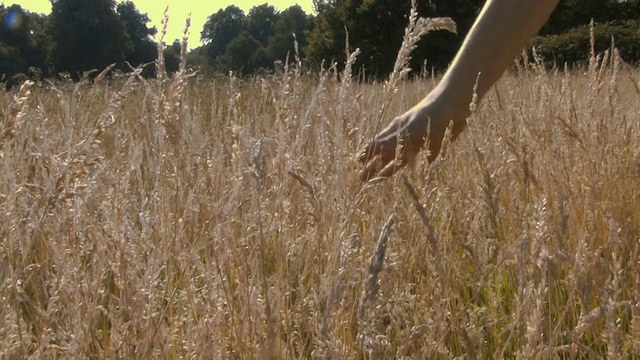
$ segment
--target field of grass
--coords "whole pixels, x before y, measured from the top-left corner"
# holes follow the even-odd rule
[[[41,83],[0,94],[0,358],[232,358],[342,359],[365,358],[630,358],[640,353],[640,76],[639,70],[606,58],[579,72],[548,72],[532,65],[505,76],[469,120],[469,129],[429,168],[424,159],[392,179],[361,184],[357,172],[356,153],[393,117],[418,101],[437,81],[429,78],[400,82],[394,87],[338,80],[335,70],[303,75],[296,65],[271,76],[248,79],[191,77],[179,73],[172,78],[143,80],[133,76],[93,84]]]

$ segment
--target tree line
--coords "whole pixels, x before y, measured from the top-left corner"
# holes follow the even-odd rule
[[[210,72],[250,74],[273,70],[278,63],[301,61],[314,70],[333,63],[344,64],[348,50],[361,49],[354,67],[366,79],[385,77],[391,70],[408,20],[410,1],[384,0],[321,0],[316,2],[316,15],[307,14],[297,5],[281,11],[266,3],[252,8],[248,13],[232,5],[211,14],[200,33],[204,45],[189,52],[186,63]],[[66,74],[76,80],[91,69],[102,69],[114,63],[123,72],[147,63],[145,74],[152,77],[155,73],[154,61],[159,48],[164,52],[167,71],[176,71],[182,46],[179,41],[159,47],[152,39],[158,29],[149,26],[150,20],[146,14],[140,13],[132,1],[118,2],[111,0],[52,0],[52,12],[47,15],[31,13],[17,4],[0,7],[0,73],[3,83],[9,83],[18,73],[30,77],[55,77]],[[638,62],[640,53],[640,0],[561,0],[559,5],[537,38],[531,43],[543,57],[560,65],[577,63],[588,57],[590,29],[587,24],[594,20],[597,46],[607,48],[613,35],[625,61]],[[457,23],[459,33],[435,32],[422,39],[412,57],[411,67],[415,70],[442,70],[448,66],[485,1],[481,0],[426,0],[418,2],[419,15],[425,17],[449,16]]]
[[[105,68],[111,64],[115,64],[125,71],[129,65],[135,67],[154,60],[157,56],[157,45],[150,38],[157,30],[146,25],[151,21],[146,14],[141,14],[131,1],[117,3],[113,0],[53,0],[51,13],[47,15],[28,12],[17,3],[8,7],[0,4],[0,72],[5,83],[18,74],[35,78],[67,75],[77,80],[85,71]]]

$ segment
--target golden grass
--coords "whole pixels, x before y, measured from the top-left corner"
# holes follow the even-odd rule
[[[414,104],[436,83],[433,79],[400,82],[391,98],[384,84],[339,83],[334,70],[304,76],[297,66],[268,77],[205,79],[180,73],[172,78],[141,80],[134,74],[122,80],[91,85],[66,83],[26,85],[20,91],[0,94],[2,121],[0,149],[0,358],[338,358],[557,358],[629,358],[640,352],[640,99],[638,71],[615,61],[594,61],[584,73],[546,72],[533,65],[505,77],[471,117],[468,131],[429,169],[423,159],[395,179],[359,184],[354,154],[395,114]]]

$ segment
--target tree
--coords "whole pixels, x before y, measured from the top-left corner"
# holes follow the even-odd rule
[[[640,32],[638,24],[640,17],[640,0],[560,0],[558,5],[541,31],[539,36],[530,42],[529,48],[535,47],[537,53],[545,62],[549,66],[585,66],[588,61],[589,55],[592,49],[591,40],[593,34],[595,53],[603,52],[611,47],[613,38],[620,55],[626,62],[637,63],[640,59],[640,49],[639,45]],[[590,25],[592,19],[594,23],[593,33]]]
[[[52,41],[52,55],[54,66],[56,72],[69,72],[74,79],[78,79],[81,72],[93,69],[102,69],[113,63],[118,63],[125,60],[126,54],[130,53],[133,47],[124,24],[115,11],[115,0],[53,0],[49,33]]]
[[[293,5],[281,13],[275,27],[275,34],[269,38],[268,46],[266,48],[266,54],[271,61],[280,60],[284,61],[288,56],[293,62],[294,46],[294,40],[297,41],[301,58],[304,56],[302,49],[307,46],[307,42],[306,33],[311,29],[312,25],[311,17],[307,15],[299,5]]]
[[[486,0],[449,0],[447,1],[431,1],[427,3],[425,8],[419,8],[421,17],[450,17],[455,21],[457,29],[457,34],[451,33],[447,31],[441,31],[430,33],[419,42],[418,46],[414,52],[411,64],[411,68],[417,70],[427,63],[427,70],[433,70],[442,71],[446,70],[449,66],[461,45],[463,40],[475,21],[481,10]]]
[[[246,74],[254,72],[261,64],[261,59],[259,57],[261,53],[259,50],[262,49],[262,45],[246,31],[243,31],[240,35],[234,38],[227,47],[225,53],[221,58],[219,64],[221,68]]]
[[[26,72],[28,65],[24,58],[18,49],[14,47],[9,47],[1,43],[0,44],[0,82],[6,83],[8,87],[11,87],[12,83],[11,79],[17,74]]]
[[[126,1],[118,4],[116,10],[120,19],[124,24],[126,30],[132,45],[131,51],[126,54],[126,61],[135,67],[154,61],[157,57],[157,44],[149,38],[157,33],[157,29],[154,27],[149,28],[147,25],[150,21],[148,15],[140,13],[132,1]]]
[[[269,41],[269,37],[275,34],[275,28],[280,16],[276,8],[266,3],[261,5],[253,7],[249,12],[246,18],[247,29],[249,34],[255,39],[260,42],[263,47],[267,46]]]
[[[40,73],[46,66],[43,36],[44,15],[27,12],[19,5],[14,4],[7,8],[3,5],[0,5],[0,24],[5,25],[0,27],[0,75],[8,79],[19,73],[29,73],[29,68],[38,68]]]
[[[2,4],[0,7],[0,16],[3,26],[0,26],[0,41],[9,46],[21,46],[31,42],[30,33],[29,18],[26,11],[19,5],[14,4],[7,8]]]
[[[308,15],[297,5],[291,7],[279,14],[272,5],[264,4],[252,8],[247,16],[237,7],[232,5],[210,16],[203,29],[201,38],[205,41],[204,50],[198,49],[200,56],[205,52],[209,63],[219,71],[238,71],[247,74],[262,68],[272,68],[275,60],[285,60],[290,53],[293,60],[294,44],[294,34],[299,46],[299,54],[304,57],[303,48],[307,45],[306,35],[313,25],[312,17]]]
[[[345,44],[348,32],[350,51],[358,47],[361,51],[354,68],[366,70],[368,76],[379,78],[384,77],[391,71],[401,44],[411,5],[411,1],[379,0],[351,0],[335,1],[328,0],[317,3],[317,13],[313,29],[308,35],[309,45],[306,49],[311,64],[317,66],[322,62],[335,62],[341,66],[346,59]],[[458,35],[443,31],[433,32],[420,41],[412,56],[410,67],[415,70],[420,70],[427,59],[430,67],[440,71],[446,69],[452,60],[485,1],[481,0],[432,0],[430,1],[417,1],[419,17],[450,17],[457,23]]]
[[[347,36],[347,31],[351,50],[359,48],[361,53],[355,65],[356,68],[366,68],[368,73],[378,76],[384,76],[392,69],[396,53],[400,46],[410,7],[410,1],[380,0],[346,0],[342,1],[332,1],[319,3],[317,7],[318,14],[314,29],[309,35],[309,46],[307,50],[312,64],[319,65],[322,61],[333,62],[343,64],[346,58],[345,51],[345,43]]]
[[[188,68],[197,69],[199,73],[213,73],[212,69],[208,61],[207,62],[206,50],[204,46],[200,46],[189,51],[186,58],[186,67]]]
[[[172,45],[166,47],[163,51],[163,55],[165,63],[165,71],[169,74],[175,73],[179,70],[181,58],[181,53],[182,45],[179,40],[175,40]]]
[[[231,42],[235,38],[245,29],[245,16],[243,11],[236,6],[231,5],[223,10],[219,10],[217,13],[210,16],[204,26],[201,34],[201,38],[206,45],[207,55],[212,65],[216,63],[219,57],[225,53],[227,47]]]
[[[595,54],[599,54],[611,49],[613,39],[619,54],[624,61],[637,64],[640,60],[640,20],[617,20],[603,23],[596,23],[592,29],[590,25],[578,26],[560,34],[538,36],[529,44],[536,49],[537,54],[549,67],[557,66],[562,67],[566,64],[570,66],[587,66],[592,48],[592,35]]]
[[[25,53],[30,69],[34,69],[39,75],[50,76],[49,69],[50,66],[48,56],[49,42],[49,36],[47,33],[46,23],[48,18],[47,15],[30,12],[26,12],[29,20],[30,45],[30,49]],[[29,74],[33,76],[37,74]]]
[[[640,1],[636,0],[618,1],[620,0],[561,0],[549,19],[541,31],[541,35],[561,34],[578,27],[588,25],[592,19],[597,23],[605,23],[614,20],[638,20],[640,17]]]
[[[346,21],[344,20],[346,8],[338,3],[322,2],[318,2],[316,7],[318,14],[315,19],[313,29],[308,35],[308,39],[309,43],[305,50],[312,66],[318,67],[325,61],[329,63],[335,62],[343,64],[346,58],[344,54],[345,42],[345,37],[346,33],[339,28],[346,28]]]

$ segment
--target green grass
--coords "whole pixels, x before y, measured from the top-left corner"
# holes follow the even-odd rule
[[[146,81],[131,77],[97,84],[41,83],[21,92],[1,92],[2,136],[0,143],[0,358],[312,358],[476,358],[629,358],[640,352],[640,193],[640,72],[623,64],[605,62],[582,72],[546,72],[534,66],[505,76],[469,120],[469,128],[431,168],[422,159],[394,179],[360,185],[355,155],[390,119],[422,98],[435,83],[434,79],[399,82],[395,89],[337,79],[335,72],[302,75],[296,66],[271,76],[248,79],[177,77]],[[383,258],[382,268],[370,267],[371,257]],[[408,188],[414,189],[422,206],[417,209]]]

